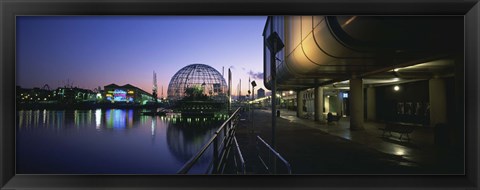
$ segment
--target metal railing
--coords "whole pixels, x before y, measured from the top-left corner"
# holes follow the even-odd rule
[[[288,174],[292,174],[292,172],[290,164],[276,151],[267,143],[259,136],[257,136],[257,150],[258,156],[260,160],[265,168],[269,173],[277,174],[276,167],[276,160],[277,158],[282,162],[285,167],[286,171]],[[261,154],[260,145],[262,145],[266,147],[269,153],[268,156],[269,156],[268,160],[270,160],[270,168],[268,165],[262,157]],[[272,155],[273,153],[273,157]]]
[[[234,159],[235,167],[236,171],[234,171],[238,174],[246,174],[246,167],[244,159],[237,141],[236,137],[234,137],[234,141],[236,149]],[[240,168],[240,170],[237,169]]]
[[[213,159],[205,173],[212,174],[223,173],[224,170],[230,154],[231,148],[235,138],[235,130],[238,123],[241,108],[237,108],[235,112],[222,124],[214,134],[200,150],[197,154],[190,159],[176,174],[187,174],[197,162],[204,154],[208,150],[210,146],[213,146]],[[238,150],[234,150],[239,152],[238,144],[236,144]],[[220,138],[221,142],[218,142]]]

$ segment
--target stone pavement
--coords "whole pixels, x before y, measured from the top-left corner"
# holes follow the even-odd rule
[[[463,174],[463,164],[459,156],[433,145],[433,132],[431,128],[423,127],[416,129],[411,135],[412,141],[399,141],[396,137],[383,138],[380,128],[384,124],[370,122],[364,123],[365,130],[353,131],[349,130],[349,118],[341,118],[340,121],[328,124],[297,117],[295,112],[281,109],[281,117],[277,117],[276,140],[276,149],[291,165],[294,174],[453,174]],[[247,171],[251,174],[261,174],[268,173],[262,166],[257,157],[255,136],[259,134],[267,143],[271,142],[271,111],[256,109],[252,115],[247,112],[243,114],[237,133],[237,138],[247,163]],[[282,165],[277,163],[279,169]]]

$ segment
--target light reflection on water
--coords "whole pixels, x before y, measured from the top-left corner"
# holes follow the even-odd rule
[[[132,109],[98,109],[94,110],[22,110],[17,112],[17,173],[21,174],[38,173],[81,174],[89,173],[134,174],[175,174],[185,162],[195,155],[214,133],[226,117],[208,119],[182,118],[177,116],[157,117],[145,116],[140,113],[146,110]],[[212,158],[212,153],[210,149],[200,160],[200,165],[197,170],[204,169]]]

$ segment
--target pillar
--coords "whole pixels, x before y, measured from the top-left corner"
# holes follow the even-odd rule
[[[349,101],[351,113],[350,111],[350,129],[353,130],[361,130],[363,129],[364,117],[364,111],[363,90],[363,83],[361,78],[359,78],[353,77],[350,81],[350,98],[349,96],[350,101]]]
[[[305,106],[303,102],[304,98],[304,96],[305,92],[303,91],[297,91],[297,117],[300,117],[304,115],[306,113],[303,111],[303,107]]]
[[[315,117],[315,121],[325,121],[323,117],[323,98],[323,88],[321,87],[317,87],[315,88],[314,101],[314,107]]]
[[[445,123],[447,122],[446,107],[446,90],[445,83],[444,79],[439,78],[435,78],[430,80],[429,81],[429,91],[430,113],[430,126],[435,127],[437,124],[441,123]]]
[[[337,94],[337,103],[336,107],[337,111],[337,116],[342,117],[344,114],[345,110],[343,108],[343,97],[342,94],[344,93],[339,90],[336,94]]]
[[[330,102],[328,97],[326,96],[324,96],[323,100],[324,98],[324,105],[325,111],[323,112],[327,113],[330,112]]]
[[[375,121],[376,119],[376,97],[375,88],[371,86],[368,88],[367,89],[367,100],[366,104],[367,108],[367,120],[370,121]]]

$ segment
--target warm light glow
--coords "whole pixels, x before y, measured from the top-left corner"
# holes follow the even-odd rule
[[[399,91],[400,87],[397,85],[398,86],[394,86],[394,90],[397,91]]]
[[[293,94],[293,91],[289,91],[289,94]]]
[[[393,70],[395,71],[393,72],[396,72],[400,69],[397,68]]]
[[[394,147],[395,155],[401,156],[405,155],[405,149],[398,147]]]
[[[345,22],[342,26],[343,27],[349,24],[354,20],[355,20],[357,16],[353,16]]]

